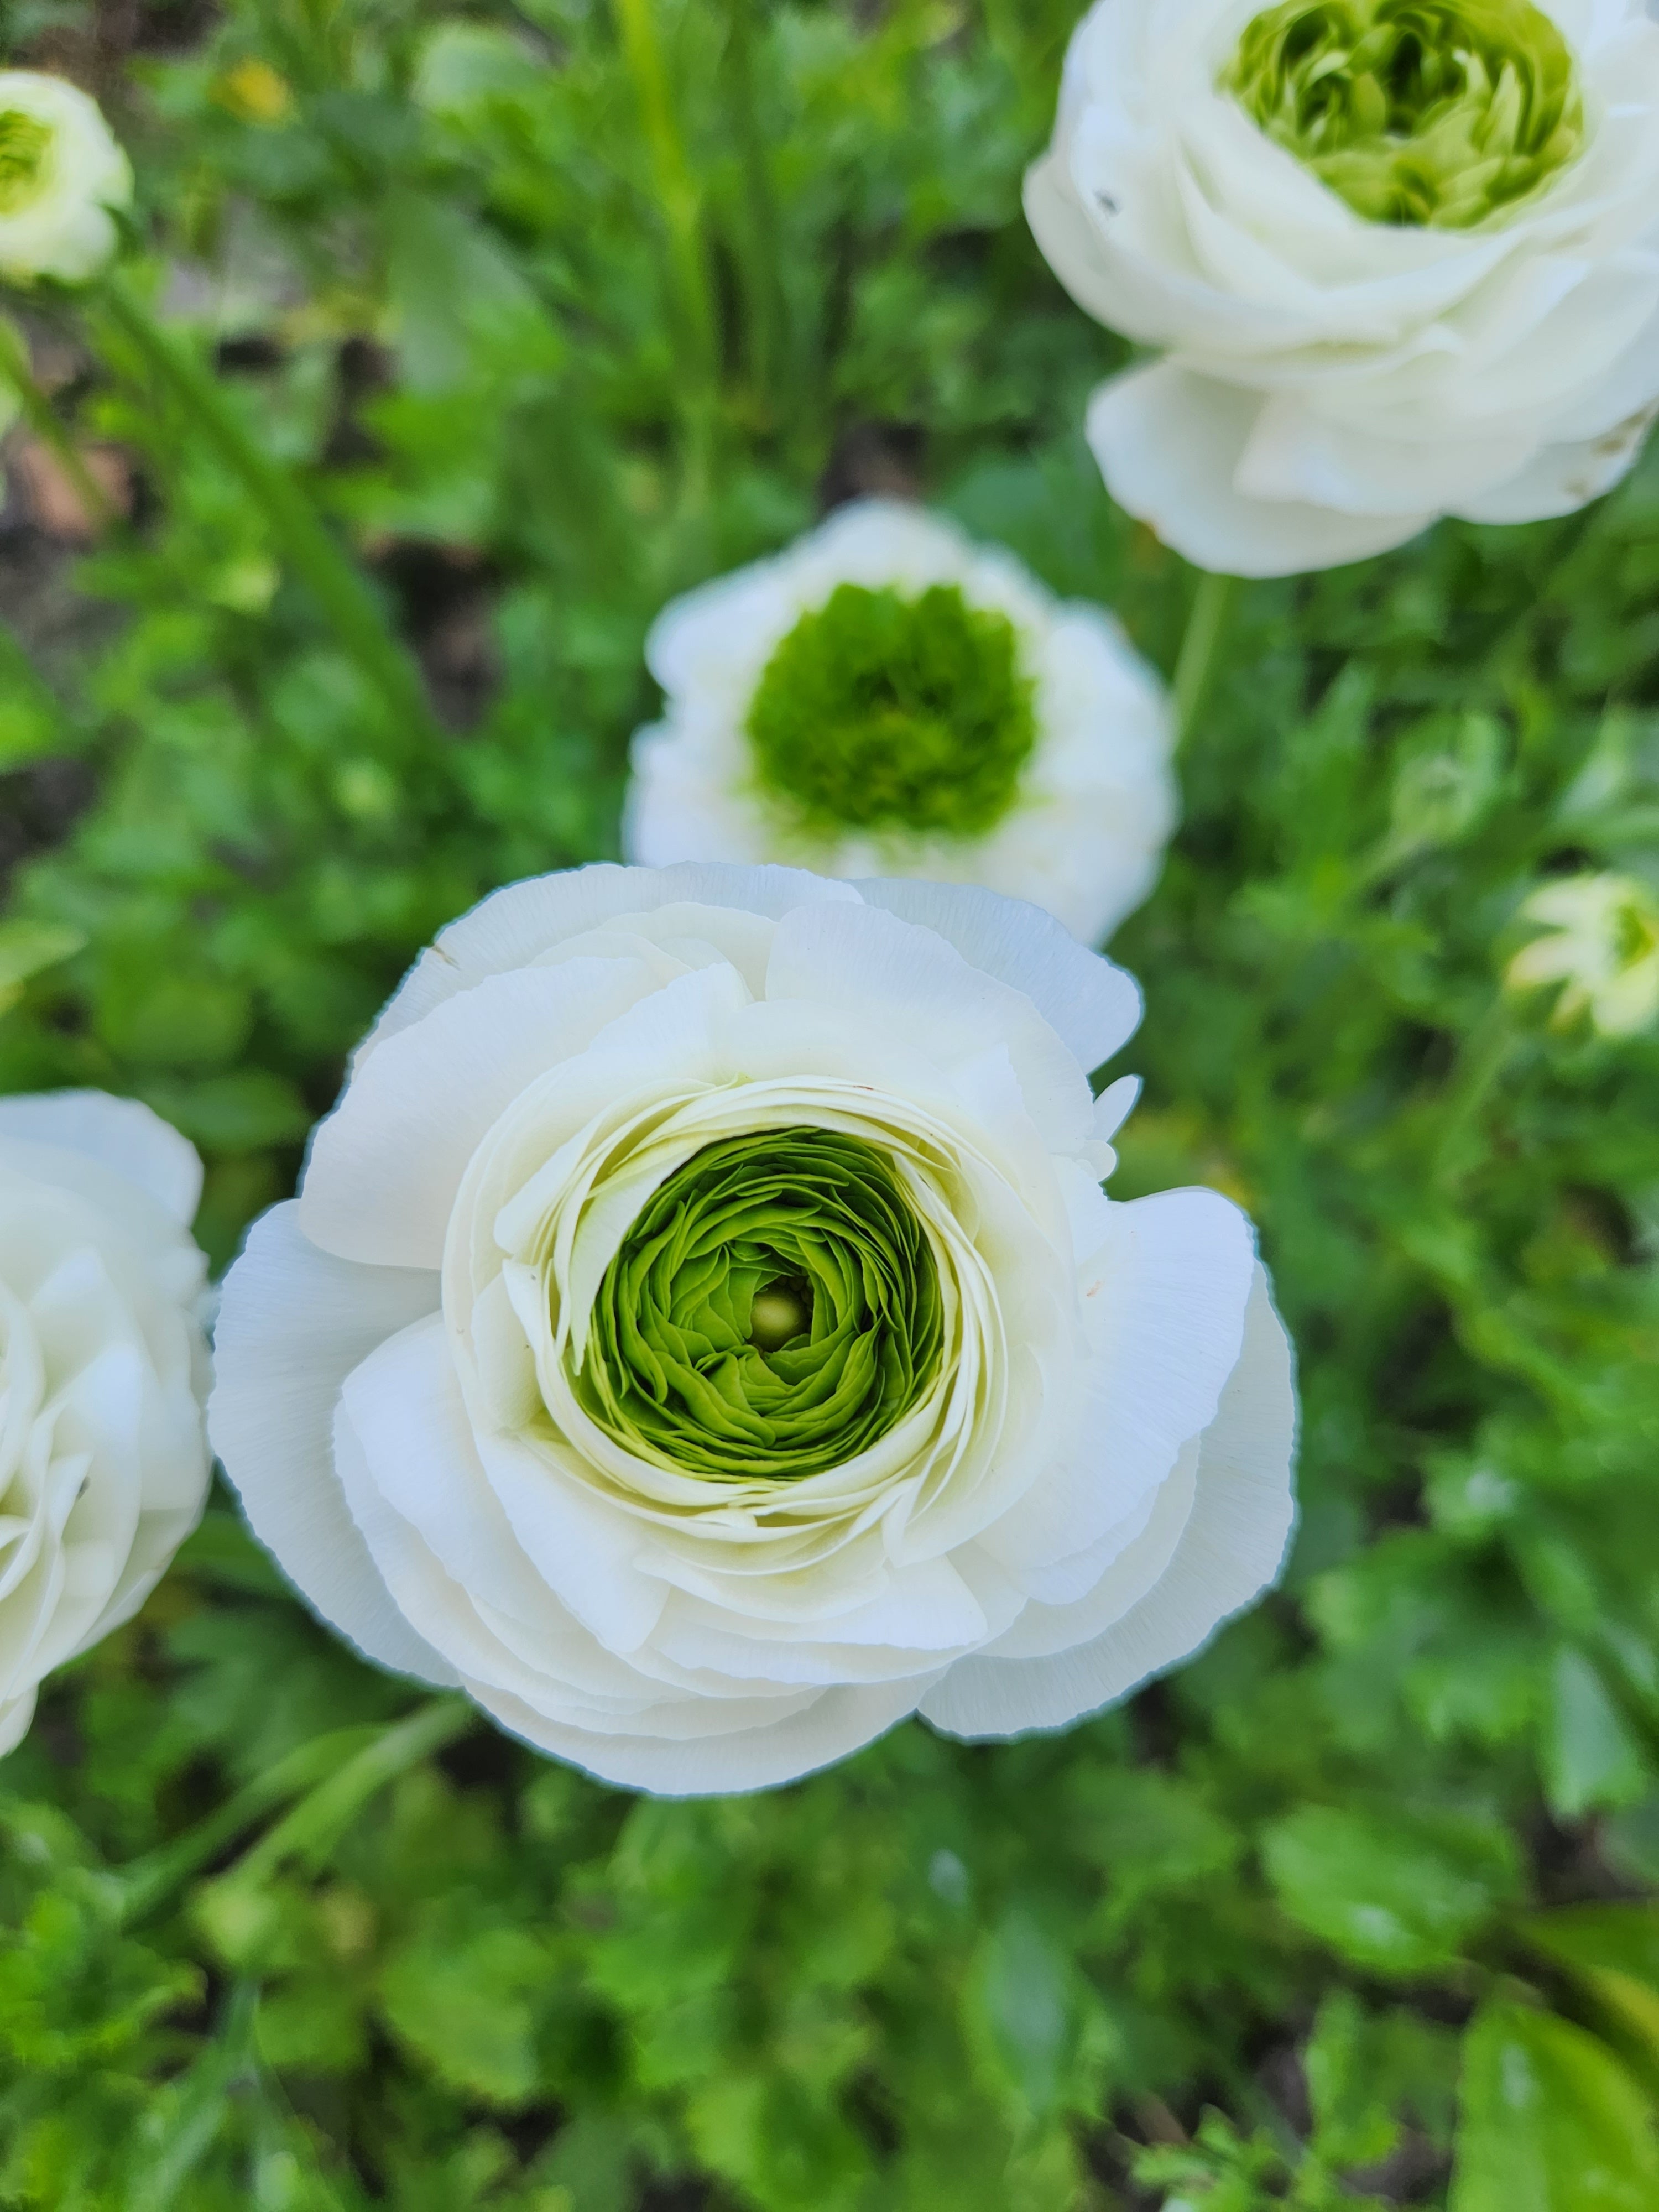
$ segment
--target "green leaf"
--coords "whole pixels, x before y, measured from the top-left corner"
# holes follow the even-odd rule
[[[535,2048],[536,1995],[548,1983],[549,1966],[544,1947],[531,1931],[501,1922],[481,1921],[459,1898],[427,1915],[416,1934],[388,1958],[380,1980],[380,2001],[386,2020],[397,2033],[446,2083],[505,2107],[520,2104],[533,2093],[539,2077]]]
[[[1503,1833],[1468,1821],[1409,1822],[1332,1808],[1308,1807],[1269,1828],[1263,1839],[1263,1857],[1283,1910],[1297,1923],[1357,1963],[1389,1974],[1413,1975],[1450,1964],[1514,1887],[1511,1851]]]
[[[1607,2046],[1583,2029],[1549,2014],[1498,1999],[1481,2009],[1465,2037],[1460,2094],[1461,2114],[1449,2212],[1651,2212],[1659,2200],[1659,2154],[1651,2104]]]
[[[0,1014],[21,1000],[24,985],[33,976],[72,957],[88,943],[85,933],[70,927],[15,918],[0,921]]]
[[[1076,2008],[1070,1965],[1028,1911],[1018,1907],[1001,1920],[982,1943],[965,1992],[970,2030],[996,2078],[1012,2090],[1027,2112],[1041,2118],[1057,2106],[1076,2034]]]
[[[1659,2081],[1659,1908],[1650,1905],[1584,1905],[1529,1916],[1519,1923],[1519,1933],[1537,1952],[1566,1972],[1590,1997],[1604,2025],[1630,2047]]]
[[[1592,1808],[1628,1806],[1641,1800],[1653,1783],[1639,1747],[1608,1694],[1597,1669],[1580,1650],[1566,1645],[1558,1654],[1553,1674],[1553,1700],[1544,1750],[1543,1771],[1551,1809],[1560,1819],[1571,1821]]]

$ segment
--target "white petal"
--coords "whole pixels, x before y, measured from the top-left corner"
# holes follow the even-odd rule
[[[1076,1152],[1089,1139],[1093,1101],[1079,1062],[1023,990],[1004,984],[969,963],[937,933],[874,907],[821,904],[788,915],[779,925],[768,968],[768,1003],[798,1000],[812,1007],[854,1015],[877,1033],[889,1030],[946,1066],[970,1064],[1000,1044],[1009,1054],[1030,1114],[1054,1151]]]
[[[1654,410],[1647,409],[1597,438],[1547,446],[1512,477],[1475,498],[1459,501],[1453,510],[1463,519],[1478,523],[1510,524],[1572,514],[1613,488],[1633,467],[1652,422]]]
[[[391,1601],[348,1510],[333,1464],[332,1429],[335,1409],[345,1377],[386,1338],[437,1306],[438,1279],[428,1273],[357,1266],[316,1249],[299,1231],[297,1206],[289,1200],[255,1223],[242,1254],[228,1274],[216,1335],[216,1385],[208,1412],[210,1437],[255,1534],[316,1612],[374,1661],[429,1681],[453,1682],[454,1676]]]
[[[867,902],[943,937],[974,967],[1027,996],[1085,1071],[1091,1071],[1121,1048],[1139,1025],[1143,1005],[1135,978],[1108,959],[1087,949],[1042,908],[972,886],[888,879],[860,880],[856,888]]]
[[[436,1005],[489,976],[526,966],[563,940],[620,916],[676,903],[729,906],[774,918],[799,905],[819,899],[848,899],[856,896],[846,885],[825,881],[799,869],[690,865],[660,870],[598,864],[524,880],[496,890],[444,930],[412,967],[358,1054],[359,1061],[382,1041],[420,1018]]]
[[[604,1781],[667,1797],[738,1794],[780,1786],[837,1761],[877,1738],[912,1711],[936,1677],[927,1674],[907,1681],[826,1689],[799,1711],[768,1726],[693,1737],[611,1735],[550,1722],[512,1698],[468,1686],[501,1726],[544,1751],[559,1756]]]
[[[0,1702],[0,1758],[11,1751],[25,1738],[33,1717],[37,1698],[37,1689],[32,1685],[21,1693]]]
[[[204,1170],[195,1148],[178,1131],[140,1102],[92,1089],[0,1097],[0,1137],[62,1149],[95,1161],[137,1186],[179,1224],[189,1226],[199,1202]]]
[[[1094,1356],[1089,1380],[1089,1410],[1079,1441],[980,1544],[1020,1586],[1048,1601],[1079,1595],[1074,1562],[1092,1553],[1109,1532],[1124,1527],[1173,1467],[1183,1444],[1212,1422],[1229,1376],[1236,1371],[1256,1267],[1250,1224],[1234,1205],[1213,1191],[1184,1188],[1105,1208],[1106,1237],[1079,1271],[1079,1285]]]
[[[539,1078],[581,1054],[604,1028],[648,994],[657,980],[642,961],[587,958],[485,977],[392,1036],[357,1063],[337,1107],[313,1133],[299,1201],[303,1233],[321,1249],[363,1263],[395,1267],[439,1267],[457,1190],[473,1153],[498,1117]]]
[[[1270,395],[1261,407],[1233,477],[1234,488],[1242,496],[1274,505],[1300,500],[1319,508],[1407,519],[1415,531],[1423,517],[1480,493],[1516,472],[1536,442],[1531,428],[1483,436],[1473,424],[1433,441],[1381,435],[1376,428],[1318,412],[1299,392]]]
[[[1357,561],[1404,544],[1434,520],[1434,509],[1406,515],[1344,513],[1296,501],[1253,499],[1236,488],[1239,467],[1263,402],[1259,394],[1162,363],[1118,377],[1097,390],[1088,410],[1087,436],[1113,497],[1190,562],[1214,572],[1252,578],[1291,574]]]
[[[1212,1425],[1200,1441],[1195,1497],[1168,1567],[1158,1581],[1103,1634],[1048,1657],[1002,1660],[976,1656],[959,1662],[921,1706],[925,1717],[946,1733],[976,1739],[1060,1727],[1127,1694],[1139,1682],[1191,1656],[1223,1622],[1259,1595],[1280,1568],[1295,1516],[1291,1477],[1297,1417],[1289,1342],[1271,1303],[1265,1273],[1259,1273],[1251,1299],[1243,1350]]]

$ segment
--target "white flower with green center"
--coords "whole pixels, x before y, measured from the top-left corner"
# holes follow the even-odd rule
[[[1510,959],[1504,979],[1514,990],[1562,984],[1552,1018],[1559,1027],[1570,1025],[1586,1014],[1595,1030],[1611,1038],[1631,1036],[1659,1024],[1659,900],[1650,887],[1627,876],[1603,873],[1559,879],[1545,884],[1524,902],[1520,915],[1544,931]]]
[[[1199,566],[1241,575],[1282,574],[1359,559],[1402,544],[1442,514],[1503,524],[1566,514],[1599,495],[1628,471],[1659,404],[1659,30],[1638,0],[1098,0],[1072,42],[1053,146],[1027,178],[1026,211],[1042,252],[1082,307],[1162,356],[1103,386],[1090,407],[1089,437],[1115,498]]]
[[[1176,814],[1164,688],[1109,616],[1093,606],[1060,604],[1004,549],[975,544],[946,519],[896,501],[870,500],[842,509],[785,552],[692,592],[663,612],[647,643],[649,665],[666,696],[662,721],[636,736],[623,839],[629,858],[652,866],[698,860],[782,862],[842,877],[878,873],[977,884],[1043,906],[1085,941],[1097,942],[1148,894]]]
[[[0,1753],[12,1749],[27,1729],[42,1678],[135,1613],[201,1513],[210,1474],[201,1404],[207,1385],[207,1353],[199,1321],[206,1263],[187,1232],[201,1187],[201,1165],[189,1143],[140,1103],[89,1091],[0,1097]]]
[[[1139,1018],[1134,983],[1033,907],[972,889],[890,880],[851,885],[780,867],[590,868],[509,887],[444,932],[391,1001],[313,1143],[300,1195],[257,1224],[224,1288],[210,1430],[254,1528],[319,1613],[381,1664],[466,1691],[506,1729],[613,1782],[676,1795],[776,1784],[847,1753],[911,1712],[970,1738],[1062,1726],[1188,1655],[1276,1572],[1292,1518],[1291,1359],[1243,1216],[1216,1193],[1190,1189],[1116,1204],[1100,1188],[1134,1080],[1092,1097],[1086,1073],[1121,1047]]]
[[[126,155],[112,135],[96,103],[71,83],[56,76],[27,70],[0,70],[0,278],[24,285],[42,276],[72,283],[92,276],[114,252],[118,236],[111,210],[125,208],[132,198],[132,174]]]

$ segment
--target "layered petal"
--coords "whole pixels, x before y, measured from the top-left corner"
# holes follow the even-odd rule
[[[933,1698],[954,1727],[957,1678],[993,1717],[1020,1699],[1045,1726],[1053,1695],[1030,1674],[1077,1652],[1067,1680],[1111,1683],[1136,1653],[1198,1641],[1282,1541],[1291,1430],[1255,1370],[1288,1375],[1278,1323],[1251,1304],[1255,1264],[1249,1224],[1215,1194],[1187,1191],[1115,1206],[1097,1185],[1135,1082],[1092,1099],[1086,1069],[1122,1043],[1139,1012],[1134,984],[1036,910],[969,889],[705,867],[517,886],[449,930],[400,993],[313,1145],[301,1197],[258,1224],[226,1287],[211,1431],[252,1524],[318,1611],[380,1664],[465,1691],[525,1740],[618,1784],[674,1794],[769,1787],[842,1755]],[[56,1569],[38,1544],[17,1560],[38,1601]],[[976,1667],[1021,1686],[984,1702]],[[58,1493],[35,1485],[35,1524]]]
[[[1114,497],[1199,566],[1251,577],[1334,565],[1391,549],[1446,511],[1491,521],[1563,514],[1601,495],[1630,465],[1659,394],[1659,356],[1651,337],[1659,271],[1659,29],[1636,0],[1549,7],[1525,25],[1482,16],[1445,64],[1419,127],[1402,108],[1380,125],[1357,90],[1344,106],[1351,55],[1320,46],[1306,17],[1217,0],[1096,0],[1069,52],[1053,144],[1026,179],[1027,219],[1058,276],[1086,311],[1165,356],[1104,386],[1091,408],[1090,440]],[[1428,198],[1372,207],[1354,181],[1359,172],[1422,187]],[[1362,44],[1373,68],[1389,40],[1432,35],[1381,11]],[[1515,66],[1470,63],[1486,40],[1531,39]],[[1516,70],[1535,71],[1531,107],[1502,106]],[[1322,71],[1292,97],[1275,71]],[[1464,124],[1445,119],[1461,70]],[[1407,52],[1395,96],[1407,100]]]
[[[983,888],[1042,905],[1085,942],[1097,941],[1151,890],[1175,816],[1169,708],[1162,684],[1114,621],[1097,608],[1060,605],[1002,549],[975,544],[946,517],[883,499],[846,507],[781,554],[696,589],[666,609],[652,632],[647,657],[666,695],[662,720],[636,733],[623,826],[626,849],[653,867],[700,859],[795,861],[836,877],[899,878]],[[915,615],[927,593],[956,595],[952,649],[937,655],[921,733],[890,712],[871,769],[894,784],[884,809],[864,810],[873,778],[861,770],[816,779],[836,795],[806,809],[799,791],[781,789],[757,747],[757,708],[802,632],[852,592]],[[963,674],[964,651],[976,636],[1004,674],[1004,708],[1030,717],[1024,755],[987,705],[996,686]],[[806,716],[809,744],[787,749],[789,758],[836,759],[836,720],[818,700]],[[886,667],[901,690],[912,659],[898,648],[894,662],[863,665],[854,727],[868,734],[867,688]],[[923,744],[924,767],[906,779],[898,769],[910,741]],[[935,754],[939,715],[960,717],[951,741]],[[1012,747],[994,791],[974,780]],[[961,821],[951,810],[965,791],[977,811]],[[941,706],[954,671],[963,696]]]

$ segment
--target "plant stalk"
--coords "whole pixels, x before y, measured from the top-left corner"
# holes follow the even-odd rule
[[[1176,751],[1184,746],[1206,705],[1241,592],[1241,580],[1228,574],[1203,571],[1188,617],[1172,681]]]
[[[252,439],[216,379],[172,333],[161,327],[121,275],[112,271],[96,295],[98,303],[162,387],[179,403],[263,512],[281,549],[329,620],[339,641],[384,700],[394,726],[411,739],[442,743],[419,670],[391,629],[373,591],[288,472]]]
[[[779,236],[778,210],[760,120],[755,57],[755,15],[760,0],[727,0],[730,30],[729,58],[746,202],[745,255],[750,323],[750,371],[757,398],[770,415],[777,396],[774,390],[786,317],[778,267]]]
[[[258,1882],[286,1859],[298,1858],[310,1867],[319,1863],[343,1829],[382,1787],[461,1734],[477,1720],[476,1709],[463,1697],[451,1695],[434,1698],[383,1730],[314,1787],[238,1862],[230,1878]]]
[[[222,1854],[247,1828],[288,1800],[322,1782],[379,1735],[375,1729],[357,1727],[330,1733],[301,1746],[258,1777],[192,1828],[124,1869],[120,1917],[125,1925],[145,1917],[163,1905],[192,1876]]]
[[[719,326],[713,283],[702,234],[700,196],[682,142],[659,33],[654,0],[612,0],[624,56],[635,88],[657,198],[666,226],[670,260],[688,343],[694,356],[684,409],[688,436],[688,474],[695,491],[705,489],[712,474],[720,367]]]
[[[84,457],[33,374],[25,342],[13,327],[0,322],[0,372],[17,400],[25,422],[42,443],[49,447],[63,469],[94,532],[100,532],[118,519],[117,510],[87,465]]]

